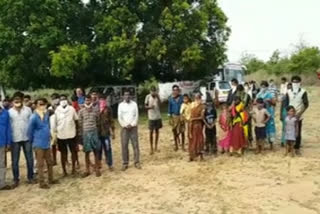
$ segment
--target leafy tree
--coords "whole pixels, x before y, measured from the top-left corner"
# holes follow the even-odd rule
[[[320,67],[320,51],[318,47],[307,47],[305,48],[300,50],[292,55],[291,58],[289,68],[290,72],[297,74],[308,74],[315,73]]]
[[[78,85],[85,86],[93,84],[99,84],[133,82],[138,83],[153,77],[160,81],[169,81],[175,79],[199,79],[213,71],[226,60],[226,43],[231,30],[226,26],[227,18],[218,5],[217,0],[162,0],[158,1],[144,0],[119,0],[115,1],[103,0],[91,0],[84,4],[82,0],[69,1],[65,0],[1,0],[0,5],[0,74],[1,81],[9,86],[23,89],[45,87],[65,87]]]
[[[248,54],[244,54],[240,60],[241,64],[245,65],[247,70],[246,71],[247,74],[250,74],[261,70],[265,70],[267,69],[267,65],[261,60],[259,60],[256,56]]]

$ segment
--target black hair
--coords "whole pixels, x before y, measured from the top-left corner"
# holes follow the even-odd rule
[[[88,95],[85,96],[86,99],[93,99],[90,97],[92,96],[88,94]]]
[[[24,98],[29,99],[31,100],[31,96],[29,95],[24,95]]]
[[[186,97],[190,98],[190,96],[186,93],[182,95],[184,96],[182,97]]]
[[[269,83],[266,81],[262,81],[261,84],[261,86],[269,87]]]
[[[300,76],[293,76],[291,79],[292,82],[295,81],[301,82],[302,80]]]
[[[61,94],[60,97],[60,98],[64,97],[67,98],[69,97],[65,94]]]
[[[293,109],[295,112],[295,108],[291,105],[286,108],[287,112],[288,112]]]
[[[52,97],[50,98],[54,100],[55,99],[59,99],[60,97],[61,96],[57,93],[53,93],[50,97]]]
[[[106,99],[107,97],[107,95],[103,93],[104,94],[100,94],[99,97],[99,99]]]
[[[273,78],[272,80],[271,78],[269,82],[274,82]]]
[[[175,84],[175,85],[172,86],[172,90],[177,89],[179,89],[179,86]]]
[[[239,84],[239,81],[236,79],[234,78],[230,81],[233,83]]]
[[[241,84],[237,86],[237,90],[240,91],[244,91],[244,86]]]
[[[35,103],[36,105],[41,101],[46,104],[48,104],[48,100],[45,98],[39,98],[35,100]]]
[[[77,96],[76,91],[78,88],[81,89],[82,93],[83,91],[83,96],[86,96],[86,93],[84,88],[78,87],[74,90],[74,94],[76,97],[76,94]]]
[[[2,100],[6,102],[11,102],[11,100],[9,96],[4,96],[6,97]]]
[[[71,97],[71,101],[73,102],[77,102],[78,101],[78,97],[74,95],[72,96]]]
[[[283,81],[287,81],[287,78],[286,77],[282,77],[281,80]]]
[[[264,100],[262,98],[258,98],[256,101],[256,103],[260,104],[264,104]]]
[[[91,94],[95,93],[99,94],[99,91],[96,89],[92,89],[90,93]]]
[[[18,91],[16,92],[15,92],[12,98],[13,99],[18,98],[23,99],[24,98],[24,94],[22,92]]]

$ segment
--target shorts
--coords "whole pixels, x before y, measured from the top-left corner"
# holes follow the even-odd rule
[[[255,133],[257,142],[259,140],[265,140],[267,137],[266,131],[266,127],[255,127]]]
[[[160,119],[156,120],[149,120],[149,130],[153,131],[154,130],[158,130],[162,128],[163,127],[162,122],[162,120]]]
[[[85,153],[94,151],[95,152],[99,152],[101,149],[101,143],[99,139],[98,135],[96,131],[94,131],[90,132],[84,133],[83,138],[83,150]]]
[[[70,138],[72,139],[59,139],[57,140],[58,148],[60,152],[65,153],[68,151],[68,146],[71,152],[73,151],[76,151],[77,149],[77,144],[75,138]]]
[[[170,122],[171,127],[172,125],[172,130],[178,134],[186,132],[185,131],[185,123],[181,118],[180,116],[172,116],[172,117],[169,122]]]

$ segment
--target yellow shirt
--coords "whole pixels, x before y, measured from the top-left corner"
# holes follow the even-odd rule
[[[180,110],[180,113],[184,120],[189,121],[190,121],[191,117],[191,110],[192,106],[191,103],[183,103]]]

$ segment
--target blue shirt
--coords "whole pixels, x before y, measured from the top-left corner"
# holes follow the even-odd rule
[[[39,114],[35,112],[31,116],[29,121],[28,134],[29,139],[32,144],[34,148],[47,149],[51,148],[50,147],[50,126],[49,113],[45,114],[43,119],[42,121],[39,115]]]
[[[177,116],[181,114],[180,113],[181,106],[183,102],[183,96],[180,95],[178,98],[174,98],[171,96],[169,97],[168,104],[168,113],[170,116],[175,115]]]
[[[85,96],[80,96],[82,97],[78,97],[78,103],[79,105],[83,105],[85,102]]]
[[[4,147],[10,145],[12,140],[12,136],[10,120],[9,114],[7,110],[5,109],[1,109],[0,107],[0,147]]]

